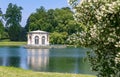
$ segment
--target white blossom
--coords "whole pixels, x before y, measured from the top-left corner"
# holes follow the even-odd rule
[[[120,63],[120,54],[119,52],[116,56],[115,61],[116,63]]]

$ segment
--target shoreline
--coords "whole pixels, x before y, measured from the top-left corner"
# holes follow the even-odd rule
[[[27,44],[26,42],[19,42],[12,41],[8,42],[0,42],[0,47],[5,46],[23,46]]]
[[[38,45],[25,45],[24,47],[28,49],[45,49],[58,48],[67,48],[67,46],[65,45],[44,45],[46,46]]]
[[[80,48],[78,47],[82,48],[79,46],[80,47],[73,45],[57,45],[56,43],[56,45],[42,46],[37,46],[27,45],[27,42],[23,42],[22,40],[22,42],[20,41],[16,42],[18,41],[0,41],[0,47],[9,46],[22,46],[29,49],[37,48],[35,49],[45,48],[43,49],[48,48],[46,49],[55,48]]]

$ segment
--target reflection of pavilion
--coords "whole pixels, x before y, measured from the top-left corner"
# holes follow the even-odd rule
[[[49,49],[28,49],[28,60],[29,68],[30,68],[37,71],[45,71],[47,67],[47,65],[49,62]]]

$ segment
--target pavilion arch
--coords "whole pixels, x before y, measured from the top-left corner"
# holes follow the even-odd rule
[[[38,45],[39,43],[39,36],[35,36],[35,45]]]
[[[42,41],[42,45],[45,45],[45,36],[42,36],[42,40],[40,41]]]

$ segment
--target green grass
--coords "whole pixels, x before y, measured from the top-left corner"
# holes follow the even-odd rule
[[[0,42],[0,46],[22,46],[28,44],[25,42],[20,42],[14,41],[10,41],[10,39],[1,39]]]
[[[10,39],[1,39],[0,42],[10,42]]]
[[[62,73],[51,73],[47,72],[49,73],[41,72],[34,72],[29,70],[25,70],[18,68],[9,67],[5,67],[1,66],[0,69],[0,77],[95,77],[97,76],[87,75],[74,74],[70,74],[64,73],[66,74]]]
[[[26,42],[11,42],[13,41],[6,42],[2,41],[1,43],[0,41],[0,46],[21,46],[26,45]]]

